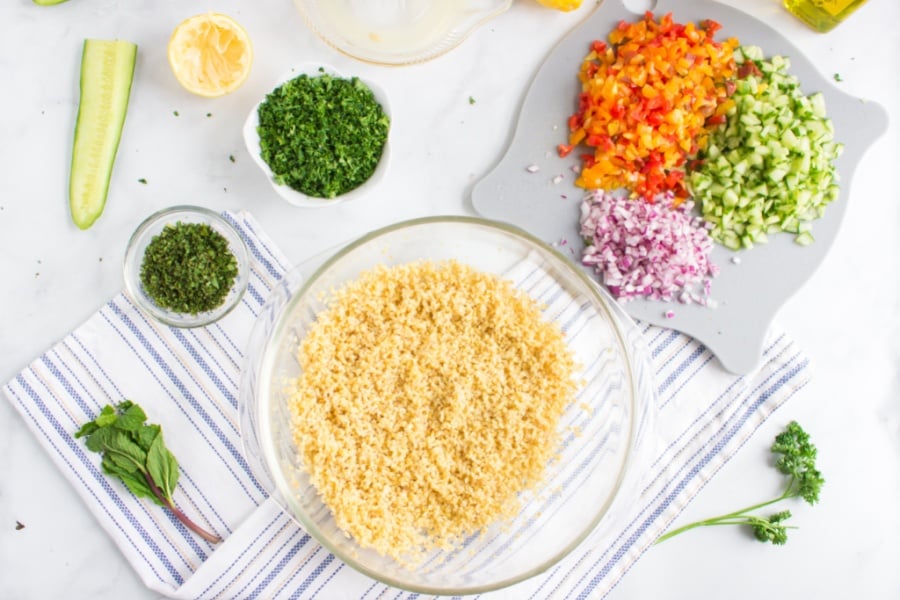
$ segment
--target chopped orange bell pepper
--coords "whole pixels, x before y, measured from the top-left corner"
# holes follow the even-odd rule
[[[727,83],[735,74],[733,51],[739,43],[734,37],[721,43],[712,38],[721,25],[707,19],[698,25],[676,23],[668,13],[656,21],[652,12],[647,12],[642,20],[632,23],[622,21],[608,36],[608,42],[595,41],[580,68],[579,77],[582,85],[577,112],[569,118],[569,144],[560,146],[560,155],[571,153],[571,148],[583,142],[595,152],[583,158],[581,174],[576,183],[583,188],[612,190],[624,187],[649,201],[659,193],[669,191],[682,198],[687,196],[683,171],[687,158],[705,144],[707,128],[723,120],[731,88]]]

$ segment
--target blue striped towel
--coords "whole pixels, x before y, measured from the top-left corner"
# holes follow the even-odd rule
[[[381,584],[347,567],[303,531],[280,507],[254,477],[241,451],[237,397],[243,349],[269,292],[291,266],[249,213],[225,213],[245,238],[252,255],[252,274],[248,291],[238,309],[208,328],[183,330],[164,327],[146,317],[122,293],[114,297],[93,316],[32,363],[3,387],[5,394],[148,587],[168,597],[187,599],[374,598],[416,596]],[[659,401],[655,429],[658,441],[647,468],[639,501],[627,506],[618,526],[598,543],[590,538],[551,570],[510,588],[483,595],[487,598],[602,598],[720,468],[777,408],[809,380],[809,360],[784,333],[771,331],[761,366],[751,374],[737,377],[724,371],[707,349],[684,334],[653,326],[640,325],[651,355]],[[88,452],[72,434],[106,404],[134,398],[165,430],[167,443],[180,460],[181,478],[173,499],[199,523],[226,539],[214,547],[190,532],[166,511],[131,495],[125,487],[100,472],[98,455]]]

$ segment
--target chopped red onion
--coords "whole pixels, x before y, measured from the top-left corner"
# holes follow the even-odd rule
[[[691,213],[693,205],[690,201],[675,206],[671,194],[658,196],[653,203],[597,190],[590,193],[583,199],[581,207],[581,233],[587,244],[582,257],[582,264],[593,267],[613,296],[623,301],[638,297],[667,301],[675,300],[684,304],[697,303],[705,306],[711,304],[709,299],[711,280],[719,271],[709,258],[714,245],[704,221]]]

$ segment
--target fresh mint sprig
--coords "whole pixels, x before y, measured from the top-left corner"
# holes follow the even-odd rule
[[[221,542],[220,537],[201,528],[176,507],[172,499],[172,494],[177,486],[179,475],[178,464],[173,454],[165,447],[161,427],[156,424],[147,424],[147,415],[141,407],[128,399],[115,406],[107,405],[93,421],[85,423],[75,435],[76,439],[84,437],[87,449],[102,454],[101,468],[106,474],[120,479],[130,491],[139,497],[149,498],[155,503],[170,510],[181,523],[211,543]]]

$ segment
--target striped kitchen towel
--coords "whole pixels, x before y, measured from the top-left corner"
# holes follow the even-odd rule
[[[291,266],[249,213],[225,213],[242,234],[252,254],[252,277],[242,304],[216,324],[200,329],[172,329],[150,320],[121,293],[4,386],[6,396],[148,587],[168,597],[184,599],[377,598],[420,597],[379,583],[344,565],[287,516],[256,479],[242,451],[239,426],[238,390],[245,345],[269,293]],[[590,537],[564,560],[545,573],[507,589],[485,594],[484,598],[602,598],[720,468],[778,407],[809,380],[809,360],[786,334],[771,332],[760,367],[745,377],[726,373],[707,349],[684,334],[648,325],[640,325],[650,356],[658,397],[652,455],[647,457],[639,500],[621,509],[615,529]],[[167,444],[180,461],[180,483],[174,495],[175,503],[202,526],[219,534],[226,541],[214,546],[195,536],[165,510],[130,494],[124,486],[101,473],[98,455],[88,452],[72,434],[104,406],[128,398],[136,400],[165,431]]]

